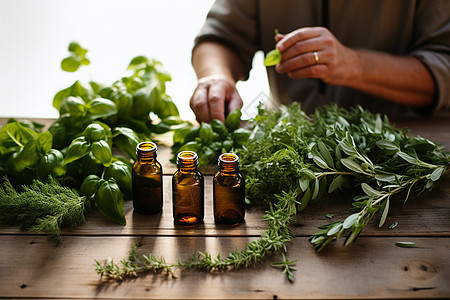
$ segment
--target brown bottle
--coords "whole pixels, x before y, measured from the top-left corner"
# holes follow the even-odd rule
[[[239,157],[235,154],[229,153],[225,153],[220,156],[218,162],[219,170],[216,174],[213,181],[213,201],[215,222],[219,224],[230,225],[236,225],[242,222],[245,216],[245,179],[239,171]]]
[[[142,142],[136,147],[137,162],[133,165],[132,174],[133,202],[134,210],[138,213],[147,215],[161,212],[163,205],[162,171],[162,165],[156,160],[157,154],[157,147],[155,143],[151,142]]]
[[[204,180],[203,176],[197,167],[198,163],[198,157],[196,153],[191,151],[183,151],[178,154],[177,159],[178,170],[174,173],[172,181],[173,213],[174,222],[183,225],[194,225],[203,222],[204,214]]]

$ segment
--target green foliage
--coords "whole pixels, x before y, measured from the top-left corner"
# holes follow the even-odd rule
[[[108,86],[92,81],[86,84],[76,80],[72,85],[58,92],[53,99],[53,106],[59,111],[59,118],[50,127],[48,131],[42,132],[42,125],[32,122],[12,120],[0,129],[0,176],[7,175],[16,185],[29,184],[35,177],[45,181],[50,176],[66,176],[74,179],[78,186],[83,185],[82,193],[93,200],[97,207],[103,214],[119,224],[126,225],[123,211],[124,197],[131,198],[131,161],[136,159],[135,150],[138,143],[153,138],[155,134],[161,134],[180,126],[184,123],[179,117],[179,113],[174,103],[166,93],[165,83],[171,80],[170,74],[164,69],[159,61],[140,56],[132,59],[128,67],[130,75],[122,78]],[[62,61],[63,70],[71,72],[75,71],[82,65],[88,65],[90,61],[86,58],[87,50],[73,41],[69,46],[70,56]],[[113,155],[113,148],[120,148],[125,158]],[[98,185],[88,185],[93,179],[96,175]]]
[[[74,72],[78,70],[81,65],[89,65],[90,63],[89,59],[86,58],[86,53],[87,55],[88,50],[83,48],[76,42],[72,42],[69,44],[68,51],[70,52],[70,56],[65,58],[62,60],[61,65],[62,70],[69,72]]]
[[[239,128],[242,114],[240,110],[236,109],[226,116],[225,124],[217,119],[213,119],[210,124],[202,122],[198,128],[190,124],[175,131],[173,139],[172,153],[173,157],[171,161],[175,163],[177,154],[181,151],[193,151],[197,153],[199,158],[199,168],[211,164],[216,163],[218,157],[221,153],[232,152],[237,148],[241,148],[250,135],[250,131],[243,128]]]
[[[387,119],[359,108],[348,110],[331,105],[318,109],[310,118],[301,112],[299,104],[291,104],[273,112],[260,107],[258,116],[254,120],[254,128],[250,138],[237,153],[241,159],[241,169],[246,176],[246,195],[249,204],[270,204],[277,201],[274,196],[283,191],[298,191],[299,211],[303,210],[310,201],[315,201],[327,193],[334,193],[342,189],[360,187],[363,194],[355,197],[349,216],[344,220],[321,226],[318,231],[311,236],[310,240],[319,252],[332,241],[345,237],[344,245],[348,245],[357,240],[364,227],[377,215],[379,227],[383,226],[387,217],[391,201],[394,195],[401,195],[406,203],[411,194],[419,194],[426,190],[431,190],[442,176],[449,172],[450,156],[437,144],[420,137],[410,137],[405,130],[399,130],[390,125]]]
[[[22,229],[27,230],[32,230],[48,234],[50,240],[57,244],[61,243],[61,229],[65,228],[72,229],[85,222],[86,211],[90,208],[90,203],[85,197],[81,197],[76,190],[62,187],[55,179],[51,178],[45,183],[35,179],[30,186],[23,186],[22,191],[18,192],[12,185],[9,180],[5,178],[2,186],[0,186],[0,222],[5,224],[16,225],[21,225]]]
[[[273,66],[277,64],[281,61],[281,54],[280,50],[276,49],[275,49],[268,52],[264,60],[264,65],[267,66]]]

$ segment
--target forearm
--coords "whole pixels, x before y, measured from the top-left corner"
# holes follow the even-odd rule
[[[220,76],[225,77],[229,80],[233,81],[234,83],[243,77],[243,64],[239,57],[229,48],[219,43],[207,41],[205,41],[196,46],[192,55],[192,64],[195,70],[198,79],[214,76]]]
[[[417,59],[413,57],[401,56],[396,56],[380,53],[365,51],[355,51],[357,62],[357,70],[353,79],[346,82],[345,85],[393,102],[412,107],[424,107],[431,104],[435,95],[435,85],[431,75],[427,68]]]

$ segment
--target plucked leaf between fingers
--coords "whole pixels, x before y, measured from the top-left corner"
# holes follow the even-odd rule
[[[267,53],[267,54],[264,60],[264,65],[267,66],[272,66],[278,64],[281,60],[281,54],[280,50],[276,49],[274,49]]]

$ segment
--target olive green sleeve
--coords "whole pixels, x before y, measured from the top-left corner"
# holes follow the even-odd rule
[[[215,41],[223,44],[233,50],[243,62],[244,70],[244,79],[247,79],[251,68],[252,61],[254,54],[257,50],[258,39],[257,20],[256,13],[257,5],[255,0],[217,0],[213,5],[208,14],[205,23],[198,34],[195,40],[194,47],[204,41]]]
[[[430,110],[433,111],[446,109],[450,109],[450,13],[450,1],[442,0],[444,1],[422,1],[418,3],[415,19],[415,26],[413,35],[414,41],[410,55],[419,59],[427,68],[430,72],[434,80],[436,87],[436,94],[434,103]]]

